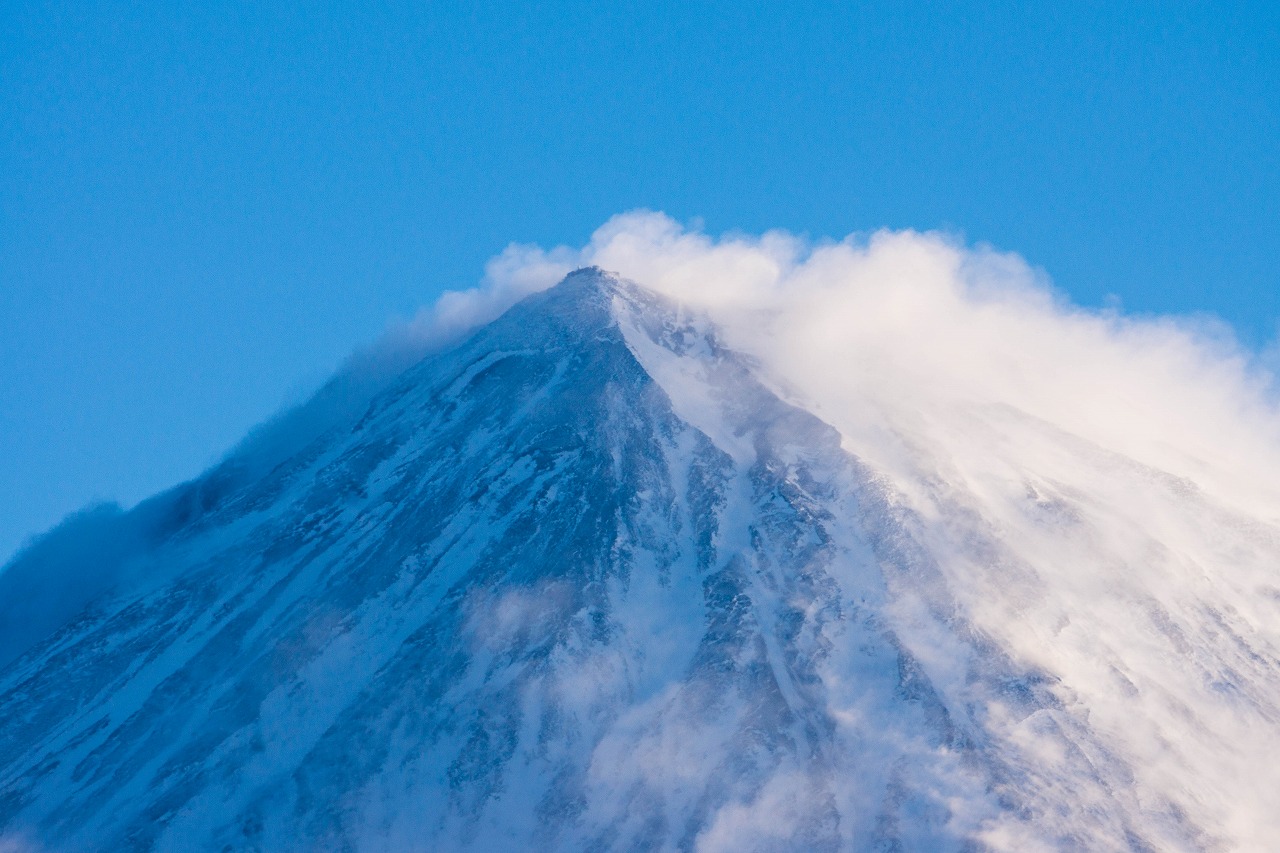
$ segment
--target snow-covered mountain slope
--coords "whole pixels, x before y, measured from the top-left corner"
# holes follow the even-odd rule
[[[635,285],[590,268],[517,305],[453,350],[423,359],[375,397],[359,421],[319,435],[265,474],[228,464],[126,517],[103,519],[108,578],[82,594],[89,605],[0,670],[0,839],[42,850],[1265,850],[1280,835],[1274,755],[1280,754],[1280,529],[1173,477],[1005,405],[956,409],[946,445],[920,446],[904,433],[901,465],[863,458],[855,441],[775,387],[752,360],[726,349],[711,322]],[[95,559],[81,549],[52,549],[39,566]],[[1080,491],[1080,471],[1107,488]],[[964,442],[980,452],[946,454]]]

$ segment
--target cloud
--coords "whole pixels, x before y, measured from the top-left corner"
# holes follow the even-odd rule
[[[910,421],[924,422],[953,407],[1008,406],[1135,458],[1181,472],[1195,472],[1228,489],[1248,487],[1272,496],[1276,492],[1256,461],[1276,456],[1278,426],[1267,359],[1239,349],[1227,325],[1206,317],[1127,317],[1114,306],[1095,312],[1074,306],[1052,288],[1046,275],[1014,254],[964,246],[946,234],[882,231],[831,241],[810,241],[780,231],[717,238],[685,229],[664,214],[641,211],[615,216],[580,249],[512,246],[489,264],[484,285],[472,291],[451,293],[409,325],[419,348],[430,348],[492,318],[526,294],[550,287],[574,267],[597,265],[712,315],[733,347],[759,358],[772,378],[830,417],[848,438],[889,466],[894,449],[874,440]]]
[[[20,551],[0,572],[0,667],[4,666],[74,616],[91,600],[117,583],[123,577],[127,561],[141,548],[142,540],[135,525],[129,523],[124,513],[115,504],[101,504],[88,507],[69,516],[56,527]]]
[[[484,651],[494,655],[507,655],[516,653],[556,635],[573,613],[574,591],[568,584],[560,581],[544,581],[531,586],[520,586],[494,591],[484,588],[473,590],[468,597],[465,631],[470,640],[473,653]]]
[[[807,828],[820,821],[820,810],[824,804],[822,787],[799,772],[778,772],[769,778],[759,793],[750,802],[732,802],[716,810],[697,837],[696,846],[697,853],[734,853],[738,851],[781,851],[792,850]]]
[[[938,406],[1003,404],[1155,465],[1195,471],[1218,482],[1224,466],[1265,493],[1275,492],[1254,461],[1274,451],[1278,431],[1268,369],[1278,364],[1273,348],[1260,355],[1241,351],[1226,324],[1204,317],[1127,318],[1114,303],[1102,311],[1081,310],[1052,289],[1047,277],[1014,254],[963,245],[947,234],[887,230],[835,240],[810,241],[781,231],[711,237],[655,212],[637,211],[612,217],[582,248],[512,245],[488,263],[479,287],[449,292],[409,321],[394,324],[379,342],[354,354],[316,396],[259,427],[229,455],[251,480],[308,442],[358,419],[369,398],[419,358],[451,346],[528,295],[551,287],[576,267],[600,266],[714,316],[730,345],[766,364],[769,376],[830,420],[873,461],[891,468],[903,450],[888,438],[907,420],[923,422],[939,416]]]
[[[713,238],[656,213],[638,212],[612,218],[581,249],[513,247],[491,266],[485,289],[449,297],[447,317],[486,319],[518,295],[550,286],[572,267],[596,264],[712,317],[729,347],[752,356],[762,379],[837,428],[844,446],[886,482],[938,566],[959,614],[1023,670],[1045,674],[1063,707],[1028,716],[1000,692],[974,695],[957,674],[937,679],[949,702],[984,707],[983,723],[1040,816],[1034,830],[1008,814],[986,829],[989,844],[1016,848],[1028,838],[1070,839],[1083,829],[1054,809],[1071,791],[1115,789],[1118,804],[1157,845],[1179,846],[1184,825],[1200,826],[1229,846],[1249,847],[1280,834],[1280,823],[1266,797],[1280,782],[1270,757],[1280,751],[1280,666],[1280,557],[1280,421],[1268,357],[1241,350],[1226,325],[1207,317],[1130,317],[1113,304],[1100,311],[1075,307],[1023,258],[934,233],[881,231],[832,241],[809,241],[781,232]],[[945,623],[914,628],[903,602],[889,617],[905,644],[926,659],[964,661],[971,635]],[[748,809],[707,830],[707,847],[743,821]],[[897,592],[906,603],[918,592],[905,586]],[[439,319],[419,328],[456,328]]]

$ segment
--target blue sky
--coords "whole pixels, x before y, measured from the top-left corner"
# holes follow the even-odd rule
[[[632,4],[549,3],[518,12],[512,4],[310,4],[306,10],[230,4],[3,4],[0,29],[0,557],[88,500],[113,498],[127,504],[202,470],[261,419],[316,385],[351,350],[447,289],[475,284],[486,260],[512,241],[580,245],[609,215],[643,206],[719,231],[782,228],[819,237],[887,227],[942,228],[1025,255],[1078,304],[1115,302],[1134,312],[1212,312],[1231,323],[1247,346],[1262,347],[1274,334],[1280,309],[1280,14],[1275,3],[1163,4],[1122,3]]]

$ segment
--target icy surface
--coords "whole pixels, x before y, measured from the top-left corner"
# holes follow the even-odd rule
[[[979,469],[925,446],[891,469],[862,460],[846,435],[774,392],[752,362],[725,348],[710,321],[598,270],[584,270],[521,303],[454,350],[426,358],[375,397],[358,423],[318,436],[269,472],[244,476],[233,461],[120,521],[130,547],[113,551],[112,589],[0,671],[0,842],[53,850],[1264,850],[1280,831],[1272,801],[1280,780],[1280,531],[1174,478],[1006,407],[967,409],[945,444],[1009,450]],[[1080,491],[1081,471],[1107,488]]]

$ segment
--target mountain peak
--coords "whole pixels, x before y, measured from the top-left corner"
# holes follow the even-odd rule
[[[609,292],[615,289],[621,279],[618,274],[606,270],[596,265],[590,265],[577,268],[567,274],[557,286],[568,289],[573,288],[591,289]]]
[[[488,327],[480,329],[475,340],[465,346],[496,346],[515,347],[533,344],[544,346],[578,345],[597,340],[603,335],[621,344],[621,335],[618,329],[617,301],[619,297],[630,303],[651,303],[657,298],[616,274],[594,266],[575,269],[553,286],[524,298]]]
[[[530,299],[535,305],[540,303],[550,310],[565,311],[577,311],[597,309],[611,305],[612,298],[627,287],[620,276],[596,266],[588,266],[573,270],[554,286]]]

